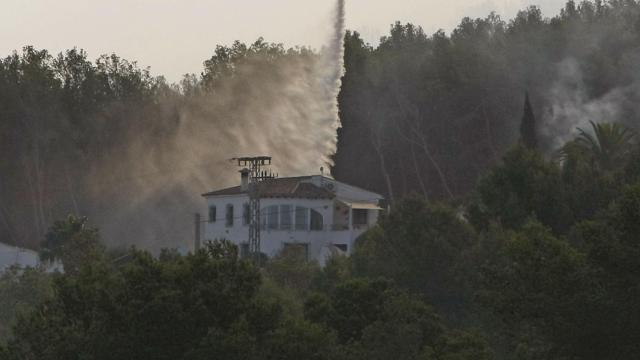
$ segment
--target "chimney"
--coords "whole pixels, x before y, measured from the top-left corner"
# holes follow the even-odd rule
[[[241,190],[244,191],[248,191],[249,187],[249,177],[250,171],[246,168],[243,169],[239,171],[241,175]]]

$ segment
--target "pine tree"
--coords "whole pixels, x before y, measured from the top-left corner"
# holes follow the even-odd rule
[[[520,141],[527,147],[531,149],[536,149],[537,145],[536,122],[530,102],[528,92],[525,93],[524,111],[521,123],[520,132]]]

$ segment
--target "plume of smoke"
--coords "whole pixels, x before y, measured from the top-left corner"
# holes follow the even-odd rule
[[[343,61],[343,44],[345,5],[343,0],[338,0],[335,12],[335,18],[327,46],[317,53],[305,52],[289,53],[273,58],[266,54],[253,54],[235,66],[233,76],[224,77],[217,82],[214,91],[189,97],[168,96],[162,104],[174,120],[173,131],[152,136],[140,136],[140,130],[149,134],[149,130],[132,129],[121,155],[97,164],[87,180],[91,190],[90,213],[109,243],[122,245],[133,243],[151,249],[166,247],[187,247],[193,239],[193,212],[204,210],[204,201],[199,195],[218,187],[238,185],[239,179],[236,164],[227,160],[239,156],[270,155],[274,157],[274,168],[282,176],[317,173],[320,167],[328,165],[337,145],[336,130],[340,126],[337,99],[344,70]],[[126,183],[113,187],[107,179],[130,178]]]
[[[558,149],[576,136],[578,128],[587,129],[590,121],[597,122],[619,122],[631,127],[638,127],[634,122],[638,114],[636,103],[640,94],[639,82],[633,80],[630,85],[614,88],[599,96],[593,97],[588,94],[583,71],[582,71],[578,62],[573,57],[564,60],[557,65],[557,79],[548,91],[547,100],[549,105],[543,117],[543,125],[541,129],[541,133],[548,149],[553,150]]]

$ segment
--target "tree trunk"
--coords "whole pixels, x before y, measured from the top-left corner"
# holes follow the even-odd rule
[[[374,149],[375,149],[379,159],[380,165],[381,170],[386,183],[388,194],[389,199],[388,199],[391,204],[394,202],[394,198],[392,185],[390,176],[386,168],[385,160],[384,155],[382,151],[382,146],[379,131],[371,131],[371,139]]]

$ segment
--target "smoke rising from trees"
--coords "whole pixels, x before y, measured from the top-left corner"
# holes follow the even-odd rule
[[[274,157],[274,167],[279,174],[292,176],[319,172],[320,167],[331,163],[330,157],[336,150],[336,131],[339,125],[337,97],[343,72],[344,1],[338,1],[335,11],[335,21],[327,46],[317,53],[304,48],[286,50],[280,45],[266,43],[260,40],[248,47],[238,42],[228,49],[218,47],[215,56],[208,60],[199,93],[185,98],[173,96],[161,100],[166,111],[175,111],[175,131],[168,136],[150,140],[159,142],[154,151],[147,151],[149,140],[133,135],[125,150],[124,158],[109,159],[98,166],[90,184],[100,184],[99,180],[113,174],[130,174],[133,180],[125,185],[126,195],[117,191],[107,199],[121,198],[116,211],[110,212],[101,227],[108,234],[136,227],[131,220],[144,225],[145,231],[139,238],[146,239],[168,247],[175,238],[190,240],[191,213],[202,208],[201,193],[223,186],[236,186],[239,177],[235,165],[229,158],[241,156],[269,155]],[[114,189],[92,186],[93,193],[102,194]],[[161,176],[148,178],[145,174],[162,172]],[[129,237],[123,233],[117,237]]]
[[[555,154],[562,144],[573,137],[578,126],[588,128],[588,122],[620,122],[637,130],[640,113],[636,81],[639,67],[637,44],[640,34],[633,25],[640,17],[640,5],[636,2],[569,1],[559,15],[546,19],[538,7],[523,8],[514,19],[505,20],[493,13],[481,19],[464,18],[450,35],[441,31],[428,35],[417,25],[396,23],[375,49],[365,43],[357,32],[347,33],[345,58],[346,72],[340,96],[341,128],[333,175],[344,181],[385,194],[391,200],[416,194],[430,199],[465,198],[488,167],[499,161],[503,155],[518,139],[525,91],[529,90],[532,108],[537,120],[538,148],[546,154]]]
[[[565,143],[578,134],[578,128],[585,129],[589,127],[589,122],[619,122],[635,128],[638,124],[635,101],[640,100],[638,92],[639,86],[636,79],[632,78],[630,84],[612,88],[603,93],[596,96],[591,96],[589,87],[585,82],[585,75],[577,60],[573,58],[567,58],[557,64],[557,78],[549,90],[548,97],[549,107],[545,117],[545,126],[541,129],[546,137],[551,140],[549,150],[558,149]]]
[[[336,130],[339,126],[337,97],[343,72],[344,1],[338,0],[327,46],[316,52],[306,48],[285,49],[282,45],[259,40],[249,46],[238,42],[229,47],[218,46],[213,57],[206,61],[201,78],[188,74],[177,89],[151,77],[147,71],[114,56],[101,58],[95,65],[86,60],[86,54],[73,50],[54,59],[45,52],[29,49],[21,56],[16,54],[6,60],[4,69],[9,74],[12,66],[24,67],[23,76],[29,76],[31,68],[37,68],[38,81],[47,77],[58,91],[47,96],[53,99],[46,109],[36,105],[36,99],[19,110],[22,124],[28,136],[23,148],[15,139],[9,142],[24,158],[11,164],[16,176],[21,172],[27,184],[3,184],[6,197],[16,193],[25,197],[17,200],[21,209],[3,212],[9,242],[20,244],[26,239],[33,244],[50,222],[70,212],[88,216],[92,222],[100,227],[105,239],[113,245],[135,244],[154,249],[177,246],[184,247],[192,241],[193,213],[204,207],[200,194],[218,187],[237,185],[239,178],[235,164],[227,159],[238,156],[269,155],[274,157],[275,170],[281,175],[318,174],[320,167],[332,164],[330,156],[336,151]],[[93,99],[90,91],[109,94],[111,99]],[[87,109],[75,119],[67,113]],[[75,138],[63,145],[65,132]],[[50,128],[50,124],[57,122],[65,129]],[[60,112],[60,105],[70,107]],[[67,88],[78,93],[67,94]]]

